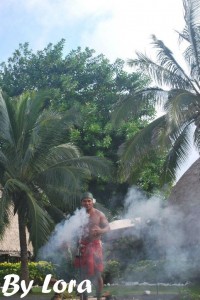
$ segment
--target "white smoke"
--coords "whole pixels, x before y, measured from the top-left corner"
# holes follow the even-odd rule
[[[78,242],[82,234],[83,228],[88,222],[89,215],[87,214],[85,208],[76,209],[75,213],[63,222],[56,225],[55,229],[50,237],[48,242],[40,249],[38,255],[38,259],[43,260],[48,260],[59,265],[64,255],[65,255],[66,249],[73,249]]]
[[[139,224],[132,228],[132,234],[137,233],[138,238],[142,240],[145,250],[146,259],[161,260],[165,260],[165,271],[168,277],[181,278],[182,274],[184,279],[187,272],[195,272],[197,268],[193,263],[191,266],[191,249],[188,244],[186,247],[187,236],[184,229],[185,219],[183,215],[176,207],[168,206],[166,200],[160,196],[154,196],[148,199],[145,194],[136,188],[132,187],[129,190],[125,200],[123,219],[132,219],[134,225],[134,220],[140,220]],[[139,232],[141,236],[138,236]],[[156,253],[158,257],[155,257]]]
[[[134,188],[129,189],[129,190],[125,200],[124,209],[124,217],[132,219],[133,218],[142,218],[143,220],[154,219],[158,220],[160,213],[161,215],[162,208],[162,204],[161,200],[158,196],[154,196],[149,199],[139,190],[135,188]]]

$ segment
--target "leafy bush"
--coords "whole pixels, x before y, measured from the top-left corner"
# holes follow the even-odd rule
[[[112,283],[117,280],[119,279],[120,275],[120,263],[118,261],[114,260],[110,260],[106,263],[103,275],[104,281],[104,283]]]
[[[131,281],[155,283],[158,282],[166,282],[170,283],[181,282],[185,283],[186,282],[190,279],[192,273],[190,271],[188,274],[188,269],[186,268],[185,270],[183,262],[179,261],[157,260],[142,260],[134,264],[130,264],[126,269],[123,276],[123,279],[127,281]],[[181,264],[182,262],[182,269],[180,268]]]
[[[140,261],[135,264],[130,264],[127,268],[124,275],[125,278],[124,279],[128,281],[133,281],[142,282],[146,281],[147,282],[155,282],[153,283],[160,281],[159,275],[161,266],[161,262],[157,262],[152,260],[143,260],[141,261]]]
[[[29,262],[28,264],[30,275],[30,280],[34,280],[34,284],[38,285],[42,285],[47,274],[52,274],[53,277],[54,275],[54,266],[50,263],[43,261],[39,261],[41,262]],[[0,263],[0,285],[3,285],[4,281],[4,276],[8,275],[9,274],[13,274],[20,275],[20,263],[11,263],[3,262],[5,263]]]

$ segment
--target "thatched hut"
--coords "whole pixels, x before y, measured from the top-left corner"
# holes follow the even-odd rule
[[[192,203],[192,206],[200,205],[200,159],[197,159],[192,165],[182,176],[173,188],[169,199],[170,203],[174,204],[178,204],[184,211],[189,209],[188,208],[190,207],[189,203]]]
[[[0,261],[15,261],[19,260],[20,256],[20,245],[19,238],[18,223],[18,219],[17,215],[16,215],[12,217],[12,220],[9,227],[6,230],[4,236],[2,240],[0,240]],[[28,245],[28,250],[31,257],[33,250],[32,246],[29,242]]]
[[[176,207],[183,215],[183,227],[185,231],[186,241],[184,242],[190,245],[200,245],[200,159],[197,159],[192,165],[183,175],[179,180],[172,190],[171,194],[169,198],[169,204]]]

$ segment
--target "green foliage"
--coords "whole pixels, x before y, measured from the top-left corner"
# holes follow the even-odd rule
[[[112,240],[106,245],[105,257],[109,260],[115,260],[120,261],[120,270],[122,271],[127,268],[127,266],[130,262],[132,263],[142,259],[145,256],[143,247],[143,243],[142,239],[137,236],[132,234],[131,230],[128,229],[123,231],[123,234],[113,232]]]
[[[199,285],[190,284],[190,285],[186,287],[180,291],[180,299],[183,300],[196,300],[200,299],[200,289]]]
[[[135,282],[133,281],[142,282],[146,282],[153,283],[160,282],[164,282],[165,274],[162,261],[161,261],[142,260],[144,261],[140,261],[135,264],[129,264],[124,274],[125,280]]]
[[[118,261],[114,260],[110,260],[106,262],[105,268],[103,273],[104,283],[110,283],[117,282],[119,280],[120,276],[120,263]]]
[[[120,124],[118,118],[116,118],[117,127],[112,125],[110,118],[114,105],[118,105],[122,99],[127,98],[132,99],[133,95],[140,95],[139,91],[147,86],[150,81],[142,72],[128,72],[124,70],[125,62],[118,58],[113,64],[102,54],[96,55],[94,50],[87,48],[83,51],[80,47],[64,56],[63,51],[65,42],[63,39],[55,45],[50,44],[44,49],[35,53],[30,49],[28,43],[20,44],[19,47],[7,61],[2,63],[0,69],[0,85],[5,92],[10,96],[17,96],[26,90],[35,90],[46,89],[51,90],[51,98],[46,104],[57,111],[63,112],[72,107],[76,108],[74,115],[79,111],[81,116],[76,122],[66,133],[71,143],[78,146],[83,155],[103,157],[111,159],[117,168],[119,163],[118,149],[121,144],[129,140],[142,128],[151,121],[156,112],[150,100],[148,103],[137,100],[136,106],[129,103],[137,113],[126,116],[125,121]],[[115,197],[116,191],[124,194],[124,185],[118,181],[118,176],[115,176],[112,183],[107,178],[89,181],[89,187],[95,195],[98,200],[109,207],[108,199]],[[148,189],[149,185],[143,184]]]
[[[155,194],[159,194],[162,189],[162,194],[166,196],[168,196],[172,187],[173,182],[170,180],[166,185],[162,186],[161,178],[163,174],[163,170],[166,158],[166,154],[164,152],[162,153],[155,153],[155,151],[153,151],[148,153],[148,157],[139,163],[135,165],[134,166],[130,171],[130,172],[128,180],[131,184],[138,186],[141,190],[146,191],[148,195]]]
[[[28,265],[29,272],[30,276],[30,280],[34,280],[34,285],[42,285],[47,274],[52,274],[52,276],[55,276],[55,268],[51,263],[43,261],[39,261],[41,262],[29,262]],[[20,276],[20,263],[11,263],[3,262],[5,263],[0,263],[0,285],[2,286],[4,282],[4,276],[8,275],[9,274],[15,274]]]
[[[61,221],[64,217],[63,212],[69,212],[73,210],[82,190],[82,186],[92,177],[109,176],[111,164],[107,159],[91,156],[82,156],[76,146],[67,142],[68,135],[67,134],[74,122],[75,117],[70,110],[63,113],[59,113],[52,109],[47,107],[47,103],[51,102],[51,92],[43,91],[39,92],[27,92],[16,98],[3,97],[0,93],[0,142],[1,146],[0,151],[0,184],[3,189],[2,196],[0,200],[0,236],[3,236],[5,229],[8,225],[13,214],[18,213],[21,254],[22,270],[22,274],[27,274],[24,270],[27,266],[27,258],[26,229],[28,229],[30,241],[32,242],[35,253],[48,239],[50,234],[54,227],[55,222]]]
[[[105,269],[103,275],[105,283],[116,283],[120,280],[126,282],[139,282],[141,283],[145,282],[157,284],[155,283],[172,283],[177,282],[184,283],[190,280],[190,276],[191,274],[186,271],[188,270],[182,270],[181,274],[177,274],[169,271],[167,267],[170,262],[166,260],[140,260],[134,263],[133,264],[130,260],[125,269],[123,264],[117,260],[109,260],[106,262]],[[173,263],[176,265],[176,262]]]
[[[15,210],[25,221],[25,225],[28,227],[33,244],[36,249],[47,240],[53,224],[54,210],[57,215],[59,209],[67,211],[74,209],[74,201],[77,194],[81,192],[83,182],[87,180],[92,176],[109,175],[109,165],[108,161],[98,158],[81,156],[76,146],[66,142],[67,137],[66,134],[71,125],[73,118],[70,113],[60,114],[50,109],[43,109],[45,102],[51,96],[44,92],[34,93],[25,93],[16,100],[1,97],[0,108],[0,113],[3,117],[0,121],[1,128],[0,135],[1,148],[0,153],[1,161],[0,159],[1,175],[0,182],[4,189],[0,204],[0,212],[1,216],[0,227],[2,234],[7,222],[12,204]]]
[[[64,40],[62,40],[54,46],[50,44],[42,51],[38,51],[36,55],[29,48],[29,44],[27,43],[19,45],[19,49],[15,50],[12,57],[9,58],[7,64],[3,62],[1,65],[1,86],[4,91],[10,96],[18,96],[25,91],[30,90],[34,90],[35,88],[42,89],[51,88],[56,82],[58,89],[64,77],[60,78],[60,73],[57,72],[62,66],[62,52],[64,45]]]
[[[168,260],[162,259],[164,260],[141,260],[133,264],[129,264],[124,272],[121,276],[127,281],[133,281],[155,283],[161,282],[168,283],[178,283],[195,282],[195,280],[199,280],[199,272],[194,272],[191,261],[190,266],[185,266],[183,261],[175,260]],[[194,279],[194,273],[196,277]]]

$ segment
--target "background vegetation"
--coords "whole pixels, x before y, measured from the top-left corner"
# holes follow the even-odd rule
[[[34,280],[34,285],[43,285],[45,277],[48,274],[52,274],[52,278],[55,274],[55,267],[50,263],[42,261],[38,262],[28,262],[30,280]],[[0,285],[3,286],[5,280],[4,277],[9,274],[15,274],[20,276],[20,263],[13,263],[3,262],[5,263],[0,263]]]
[[[129,116],[118,126],[113,126],[111,119],[111,114],[115,105],[118,105],[124,97],[134,97],[136,92],[147,87],[150,83],[150,78],[145,76],[140,72],[129,72],[125,71],[125,62],[118,58],[113,64],[102,54],[96,56],[94,50],[87,48],[83,50],[79,48],[64,56],[63,51],[65,41],[62,40],[55,45],[50,44],[43,50],[34,53],[29,47],[28,43],[22,44],[19,47],[6,62],[1,63],[0,74],[0,85],[9,97],[15,97],[28,90],[33,90],[48,89],[51,93],[51,99],[47,104],[53,109],[60,112],[65,112],[73,107],[77,110],[73,114],[79,114],[80,117],[76,123],[71,126],[70,130],[66,131],[66,139],[77,146],[83,155],[92,156],[105,157],[112,160],[116,168],[116,176],[111,180],[107,178],[94,178],[81,188],[86,189],[90,189],[94,194],[98,201],[107,207],[112,209],[123,204],[123,198],[127,191],[128,186],[132,184],[138,184],[141,188],[150,193],[160,188],[159,178],[162,171],[163,161],[164,154],[152,155],[151,163],[147,162],[134,173],[134,169],[128,181],[124,178],[120,176],[119,167],[120,160],[118,152],[120,145],[132,138],[154,118],[156,112],[154,106],[150,103],[141,106],[134,117]]]
[[[186,46],[183,56],[187,66],[187,72],[175,59],[171,50],[160,40],[152,35],[152,41],[157,53],[156,62],[139,52],[136,59],[129,59],[129,66],[134,67],[136,71],[130,72],[125,71],[125,62],[118,58],[113,64],[102,54],[96,56],[94,50],[87,48],[83,51],[80,47],[64,56],[63,50],[65,41],[61,40],[56,45],[50,44],[44,49],[35,53],[30,49],[28,43],[22,44],[7,61],[0,64],[0,85],[2,92],[0,99],[0,182],[3,193],[0,203],[0,234],[3,235],[12,214],[17,212],[19,219],[19,227],[22,269],[23,277],[28,281],[26,230],[28,228],[35,252],[46,241],[56,222],[60,221],[67,213],[72,213],[78,202],[82,191],[91,190],[97,200],[109,213],[112,219],[123,208],[125,195],[129,187],[134,184],[150,195],[164,188],[168,193],[175,178],[176,169],[186,158],[189,151],[189,140],[191,124],[195,127],[194,142],[200,150],[200,122],[199,113],[200,86],[199,82],[200,74],[199,18],[200,14],[200,1],[183,0],[185,24],[183,31],[178,34]],[[163,116],[156,118],[156,106],[160,102],[166,112]],[[112,264],[112,270],[117,274],[117,264]]]

